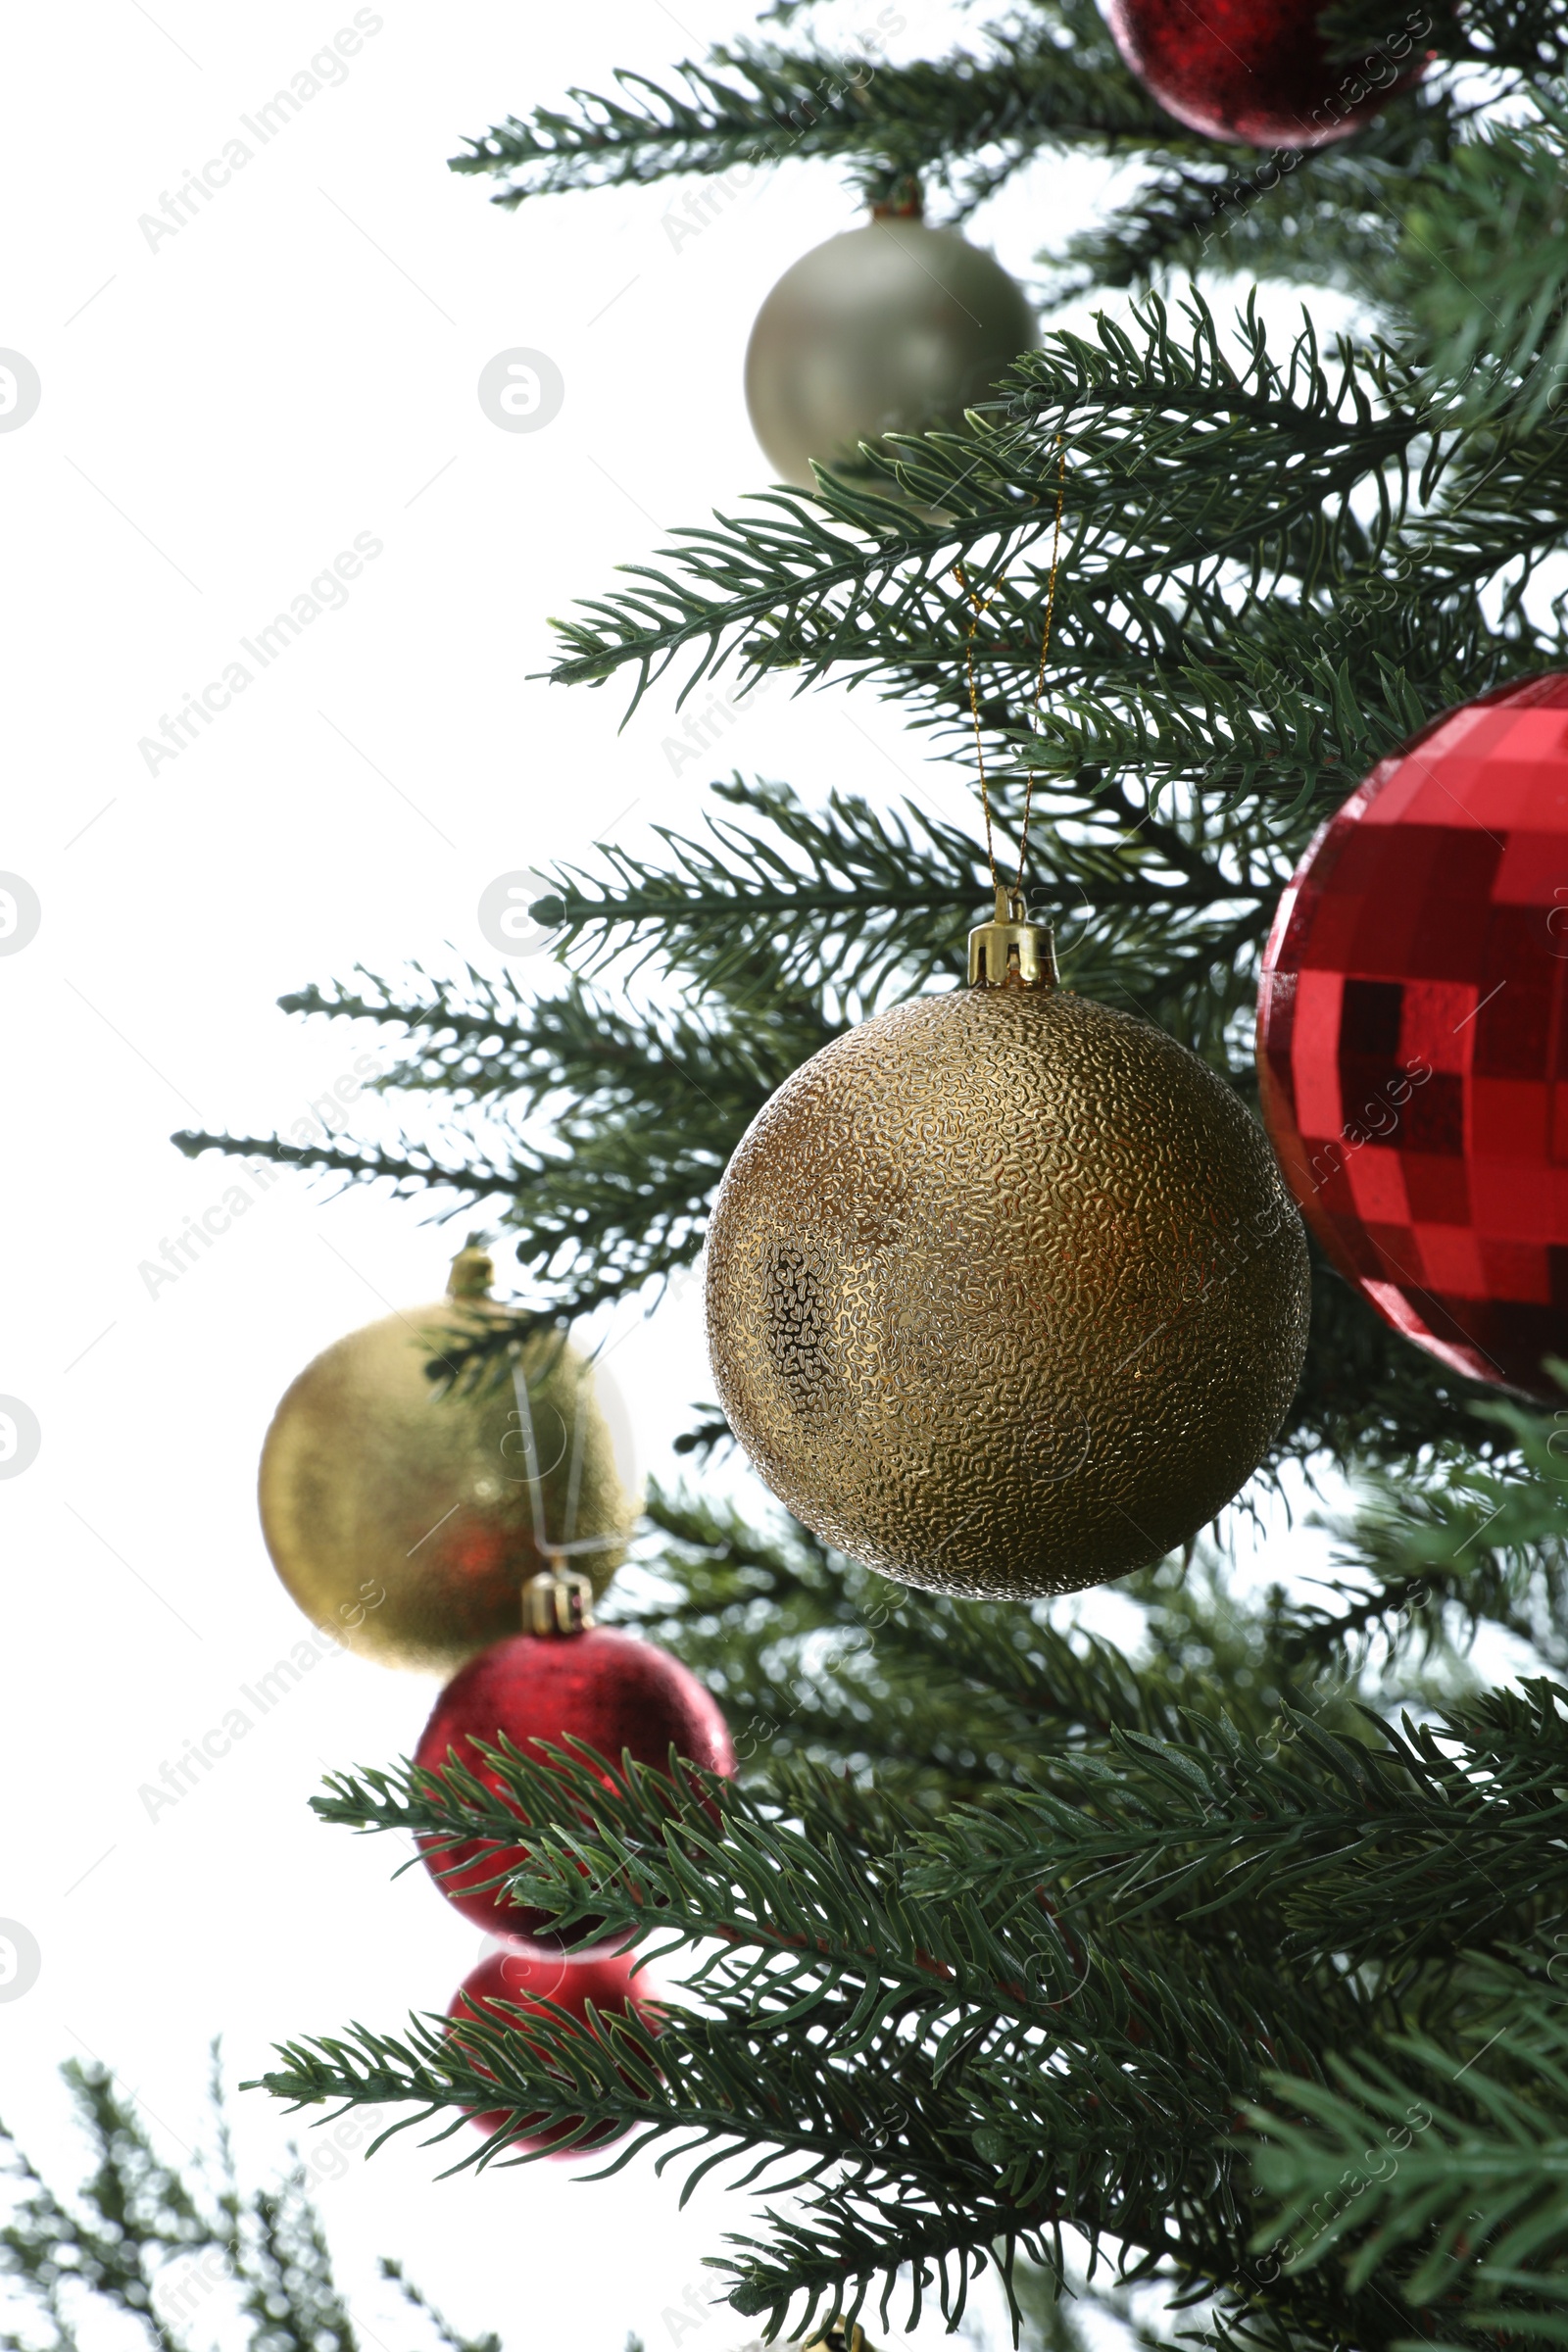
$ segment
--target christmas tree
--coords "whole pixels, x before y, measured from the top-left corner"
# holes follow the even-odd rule
[[[44,2180],[11,2133],[0,2123],[0,2180],[6,2183],[6,2211],[0,2223],[0,2277],[8,2352],[74,2352],[83,2330],[122,2322],[154,2352],[181,2352],[191,2341],[241,2340],[254,2352],[354,2352],[374,2330],[358,2327],[336,2277],[312,2190],[341,2176],[361,2131],[352,2121],[273,2183],[246,2189],[240,2180],[226,2118],[217,2047],[211,2074],[212,2146],[194,2152],[184,2175],[167,2159],[149,2135],[134,2099],[103,2065],[71,2061],[62,2070],[91,2163],[74,2197]],[[446,2352],[501,2352],[498,2335],[461,2336],[389,2257],[379,2267],[404,2305],[421,2316],[423,2341]],[[643,2352],[634,2336],[626,2352]]]
[[[1039,2313],[1042,2277],[1115,2308],[1142,2281],[1144,2337],[1311,2347],[1532,2343],[1568,2337],[1568,2020],[1553,1972],[1567,1915],[1568,1589],[1556,1423],[1419,1352],[1319,1258],[1305,1371],[1253,1495],[1294,1462],[1348,1495],[1321,1594],[1243,1593],[1216,1539],[1124,1580],[1144,1636],[1126,1655],[1054,1607],[911,1594],[702,1481],[726,1425],[701,1409],[685,1444],[691,1483],[649,1497],[654,1599],[623,1612],[693,1667],[724,1704],[742,1761],[735,1784],[508,1760],[505,1791],[533,1827],[515,1900],[685,1957],[695,1996],[654,2034],[633,2017],[555,2050],[477,2025],[457,2044],[436,2020],[288,2044],[270,2088],[446,2129],[468,2107],[624,2132],[606,2169],[650,2146],[679,2173],[792,2190],[714,2257],[738,2312],[794,2331],[830,2315],[958,2318],[982,2270]],[[1444,710],[1565,661],[1557,557],[1568,527],[1568,258],[1563,184],[1568,13],[1558,0],[1326,10],[1329,142],[1242,149],[1183,128],[1131,74],[1090,0],[1040,0],[945,58],[904,64],[775,35],[503,122],[456,161],[522,212],[538,195],[696,174],[698,211],[774,160],[837,166],[873,201],[920,187],[956,222],[1037,154],[1081,150],[1124,165],[1099,224],[1045,253],[1044,341],[961,425],[877,444],[856,466],[694,528],[563,624],[558,679],[640,697],[655,680],[849,682],[896,701],[956,758],[984,745],[1001,830],[1014,841],[1034,786],[1033,904],[1077,916],[1063,978],[1179,1037],[1255,1104],[1250,1027],[1270,915],[1312,833],[1376,760]],[[444,1377],[483,1384],[539,1330],[661,1289],[698,1257],[714,1187],[748,1122],[794,1068],[872,1008],[961,979],[964,935],[992,895],[979,828],[733,775],[705,831],[562,874],[532,911],[556,938],[560,975],[534,992],[475,969],[305,988],[290,1010],[379,1023],[408,1042],[385,1091],[408,1107],[398,1149],[193,1134],[180,1141],[479,1202],[514,1242],[528,1305],[487,1325]],[[443,1794],[403,1767],[340,1775],[318,1809],[351,1827],[514,1838],[515,1811],[476,1779]],[[1061,581],[1039,728],[1027,724],[1062,490]],[[1271,340],[1249,283],[1302,289],[1299,332]],[[1092,335],[1053,329],[1051,309],[1101,291],[1121,298]],[[1355,332],[1318,333],[1312,289],[1355,297]],[[1520,1674],[1487,1690],[1466,1656],[1480,1633]],[[505,2162],[506,2135],[441,2147]]]

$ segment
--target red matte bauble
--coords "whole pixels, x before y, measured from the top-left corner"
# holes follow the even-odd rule
[[[452,1750],[492,1788],[501,1786],[494,1772],[483,1768],[472,1742],[497,1746],[502,1734],[525,1754],[531,1744],[580,1741],[616,1765],[626,1749],[641,1764],[667,1769],[670,1748],[710,1772],[733,1776],[736,1757],[718,1704],[685,1666],[656,1645],[612,1630],[597,1628],[569,1635],[519,1635],[498,1643],[471,1660],[441,1692],[416,1750],[416,1762],[428,1772],[440,1771]],[[444,1893],[465,1916],[488,1932],[541,1954],[559,1951],[562,1940],[551,1934],[552,1915],[510,1904],[503,1888],[482,1883],[526,1861],[526,1849],[469,1840],[440,1852],[423,1839],[426,1864]]]
[[[588,2003],[604,2016],[638,2015],[651,2030],[658,2031],[651,1982],[629,1957],[618,1954],[590,1958],[531,1957],[517,1950],[490,1953],[466,1979],[447,2009],[452,2019],[472,2018],[522,2034],[542,2052],[570,2030],[554,2011],[564,2009],[582,2031],[592,2031],[587,2018]],[[518,2152],[551,2149],[576,2130],[577,2118],[537,2130],[538,2117],[522,2117],[508,2147]],[[564,2158],[602,2148],[624,2135],[609,2124],[560,2152]],[[471,2121],[487,2135],[514,2122],[507,2110],[473,2111]],[[535,2028],[512,2013],[515,2009],[540,2022]]]
[[[1568,1355],[1568,673],[1552,673],[1487,696],[1444,715],[1377,767],[1317,836],[1281,901],[1263,961],[1257,1053],[1265,1122],[1299,1206],[1331,1257],[1387,1320],[1457,1372],[1556,1399],[1544,1357]]]
[[[1105,0],[1109,26],[1125,62],[1162,107],[1186,126],[1216,139],[1270,148],[1313,148],[1347,136],[1384,106],[1390,95],[1420,77],[1427,62],[1404,31],[1401,58],[1394,59],[1392,42],[1353,63],[1330,59],[1317,26],[1324,0]]]

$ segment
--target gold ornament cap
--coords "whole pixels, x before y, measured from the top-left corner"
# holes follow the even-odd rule
[[[970,930],[968,937],[968,979],[970,987],[1023,989],[1047,991],[1056,988],[1058,976],[1052,929],[1029,921],[1024,895],[998,883],[994,918]]]
[[[869,2352],[864,2332],[858,2325],[836,2315],[824,2328],[812,2334],[802,2348],[802,2352]]]
[[[528,1579],[520,1589],[522,1632],[537,1637],[567,1636],[594,1630],[594,1586],[589,1576],[557,1565]]]
[[[454,1300],[488,1300],[495,1276],[494,1262],[480,1236],[474,1234],[452,1260],[447,1289],[447,1297]]]

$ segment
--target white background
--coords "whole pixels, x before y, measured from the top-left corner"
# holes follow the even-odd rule
[[[151,1295],[138,1268],[235,1181],[224,1161],[184,1162],[166,1140],[175,1126],[285,1130],[366,1047],[357,1033],[281,1016],[275,996],[308,980],[493,956],[474,912],[492,877],[692,812],[705,778],[738,763],[819,796],[838,784],[966,810],[966,782],[867,696],[766,697],[695,760],[664,699],[618,734],[625,692],[546,688],[547,621],[660,538],[766,481],[739,397],[744,338],[762,292],[803,249],[856,220],[834,169],[792,165],[743,190],[677,245],[665,223],[680,187],[553,200],[509,217],[443,166],[464,134],[629,64],[656,71],[747,24],[728,0],[607,0],[590,10],[390,0],[347,74],[263,147],[239,126],[353,19],[351,0],[283,0],[265,11],[106,0],[83,11],[12,13],[0,98],[7,260],[0,337],[40,370],[39,412],[0,441],[0,628],[8,657],[0,858],[41,896],[39,936],[0,964],[6,1145],[0,1175],[0,1393],[24,1398],[43,1427],[37,1462],[0,1487],[0,1738],[5,1767],[0,1914],[26,1924],[44,1954],[34,1989],[0,2007],[0,2107],[51,2172],[75,2162],[54,2067],[73,2053],[109,2061],[172,2144],[198,2138],[207,2039],[222,2032],[231,2081],[259,2072],[273,2037],[443,2007],[478,1940],[383,1843],[318,1827],[305,1801],[325,1767],[405,1752],[423,1722],[431,1688],[340,1657],[323,1664],[175,1808],[151,1821],[137,1793],[304,1630],[267,1564],[253,1509],[254,1462],[274,1400],[303,1362],[343,1330],[439,1292],[452,1240],[415,1205],[284,1178],[175,1282]],[[670,2309],[744,2212],[711,2190],[683,2215],[650,2167],[596,2189],[560,2165],[436,2183],[437,2158],[405,2140],[318,2189],[349,2281],[386,2341],[409,2339],[368,2278],[376,2252],[396,2253],[465,2328],[614,2352],[632,2327],[665,2352]],[[351,589],[188,748],[151,772],[137,747],[363,532],[383,548]],[[691,1296],[628,1332],[612,1359],[652,1468],[709,1387]],[[1042,162],[971,232],[1017,270],[1089,201],[1095,169]],[[474,396],[483,364],[514,345],[544,349],[564,373],[564,408],[544,432],[498,431]],[[152,247],[139,220],[237,133],[254,156],[195,218]],[[275,2162],[290,2127],[260,2093],[236,2101],[246,2164]],[[955,19],[906,0],[903,47],[941,51]],[[724,2313],[679,2340],[726,2352],[747,2330]]]

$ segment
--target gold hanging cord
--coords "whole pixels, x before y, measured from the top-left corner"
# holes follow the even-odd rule
[[[1034,764],[1028,768],[1017,874],[1010,891],[1005,891],[998,873],[990,798],[984,757],[974,659],[974,641],[980,618],[995,601],[1006,577],[1005,564],[990,595],[982,597],[971,587],[961,563],[955,564],[954,574],[969,599],[973,610],[966,637],[965,656],[968,690],[983,808],[988,860],[1000,920],[1006,899],[1022,899],[1035,780]],[[1038,734],[1039,713],[1052,636],[1059,561],[1065,483],[1065,435],[1057,433],[1058,476],[1046,613],[1030,718],[1031,736]]]

